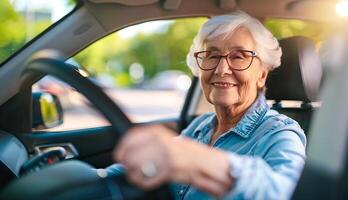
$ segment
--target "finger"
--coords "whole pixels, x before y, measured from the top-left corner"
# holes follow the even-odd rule
[[[149,190],[147,189],[152,189],[156,188],[165,183],[168,182],[163,173],[160,172],[158,173],[153,177],[146,177],[143,173],[140,166],[135,168],[130,168],[129,173],[128,171],[127,176],[130,182],[143,189]]]
[[[124,157],[129,155],[129,153],[130,149],[142,147],[143,145],[150,144],[155,145],[162,146],[166,147],[167,146],[165,141],[172,138],[173,134],[172,135],[172,131],[169,131],[163,127],[158,125],[151,125],[153,126],[148,126],[136,127],[130,130],[127,134],[128,134],[120,144],[118,148],[116,148],[113,154],[115,160],[119,161],[123,159],[124,159]]]
[[[150,125],[146,126],[138,126],[134,127],[127,132],[125,137],[122,139],[119,145],[115,150],[114,159],[116,159],[116,161],[119,157],[123,157],[125,153],[126,154],[127,150],[126,148],[140,145],[157,138],[156,134],[163,132],[163,127],[158,125]]]
[[[130,150],[135,148],[136,149],[145,145],[148,143],[148,136],[139,134],[139,131],[135,130],[133,130],[127,135],[123,139],[120,143],[118,147],[114,150],[113,157],[116,161],[120,161],[127,157],[128,153]]]
[[[130,182],[135,185],[141,188],[145,189],[143,181],[141,179],[142,175],[143,176],[140,170],[136,169],[132,169],[127,173],[127,177]]]
[[[165,175],[169,177],[167,161],[166,162],[167,157],[164,156],[163,153],[164,150],[155,145],[152,145],[151,143],[147,143],[140,147],[136,147],[132,148],[127,151],[127,156],[123,158],[121,163],[125,166],[132,169],[139,169],[143,165],[150,162],[155,164],[156,167],[158,171]]]
[[[160,185],[168,181],[170,172],[165,164],[165,160],[156,158],[156,152],[158,155],[158,151],[156,147],[152,145],[147,145],[140,150],[142,151],[132,150],[130,151],[125,159],[123,164],[128,168],[127,174],[132,182],[138,186],[145,189],[158,187]],[[154,177],[146,177],[143,173],[141,168],[150,162],[154,164],[157,172]]]
[[[138,169],[142,163],[147,163],[145,162],[152,161],[150,162],[156,161],[151,157],[155,156],[153,154],[154,150],[152,150],[153,146],[149,143],[146,143],[142,145],[128,146],[123,148],[123,150],[127,153],[122,157],[118,158],[120,163],[130,168]]]
[[[167,183],[168,182],[163,175],[159,174],[153,177],[146,177],[142,174],[141,173],[142,177],[138,179],[140,180],[138,184],[141,188],[146,189],[153,189],[157,188],[165,183]]]

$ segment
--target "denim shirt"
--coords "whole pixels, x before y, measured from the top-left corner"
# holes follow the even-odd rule
[[[227,131],[218,138],[213,145],[214,148],[220,149],[228,153],[230,164],[230,174],[234,180],[231,190],[221,199],[239,199],[270,200],[274,199],[281,200],[290,198],[298,180],[305,161],[305,152],[306,138],[302,130],[297,122],[269,108],[263,94],[259,94],[258,97],[241,119],[236,126]],[[208,145],[210,141],[216,125],[216,117],[215,113],[207,113],[198,117],[182,132],[181,136],[191,138],[202,144]],[[175,199],[186,200],[197,200],[214,199],[212,196],[189,185],[173,184]],[[123,172],[122,167],[116,164],[109,167],[107,170],[111,174]]]
[[[229,153],[230,165],[230,173],[234,180],[231,190],[221,199],[238,199],[269,200],[274,199],[281,200],[290,198],[298,180],[305,162],[305,153],[306,137],[303,131],[297,122],[288,117],[270,109],[263,94],[259,94],[256,100],[237,124],[237,125],[220,136],[212,146]],[[216,123],[216,117],[215,113],[207,113],[198,117],[182,132],[182,136],[192,138],[200,143],[208,145],[212,137]],[[177,185],[175,191],[176,199],[190,200],[197,199],[214,199],[213,197],[189,185]]]

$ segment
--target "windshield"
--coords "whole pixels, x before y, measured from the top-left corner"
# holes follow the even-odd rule
[[[46,29],[52,24],[62,18],[72,10],[77,3],[73,0],[0,0],[0,36],[0,65],[14,53],[35,37]]]

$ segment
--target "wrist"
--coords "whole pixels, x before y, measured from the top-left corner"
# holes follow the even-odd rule
[[[230,176],[231,168],[231,162],[228,153],[225,152],[221,150],[216,149],[212,149],[212,150],[214,153],[214,155],[212,155],[212,161],[211,161],[214,165],[214,169],[218,170],[225,174],[226,176]]]

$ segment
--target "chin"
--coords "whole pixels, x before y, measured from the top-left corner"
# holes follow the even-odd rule
[[[237,99],[233,100],[229,99],[224,100],[222,99],[215,99],[213,98],[210,102],[215,106],[228,107],[234,105],[239,105],[240,103],[241,102]]]

